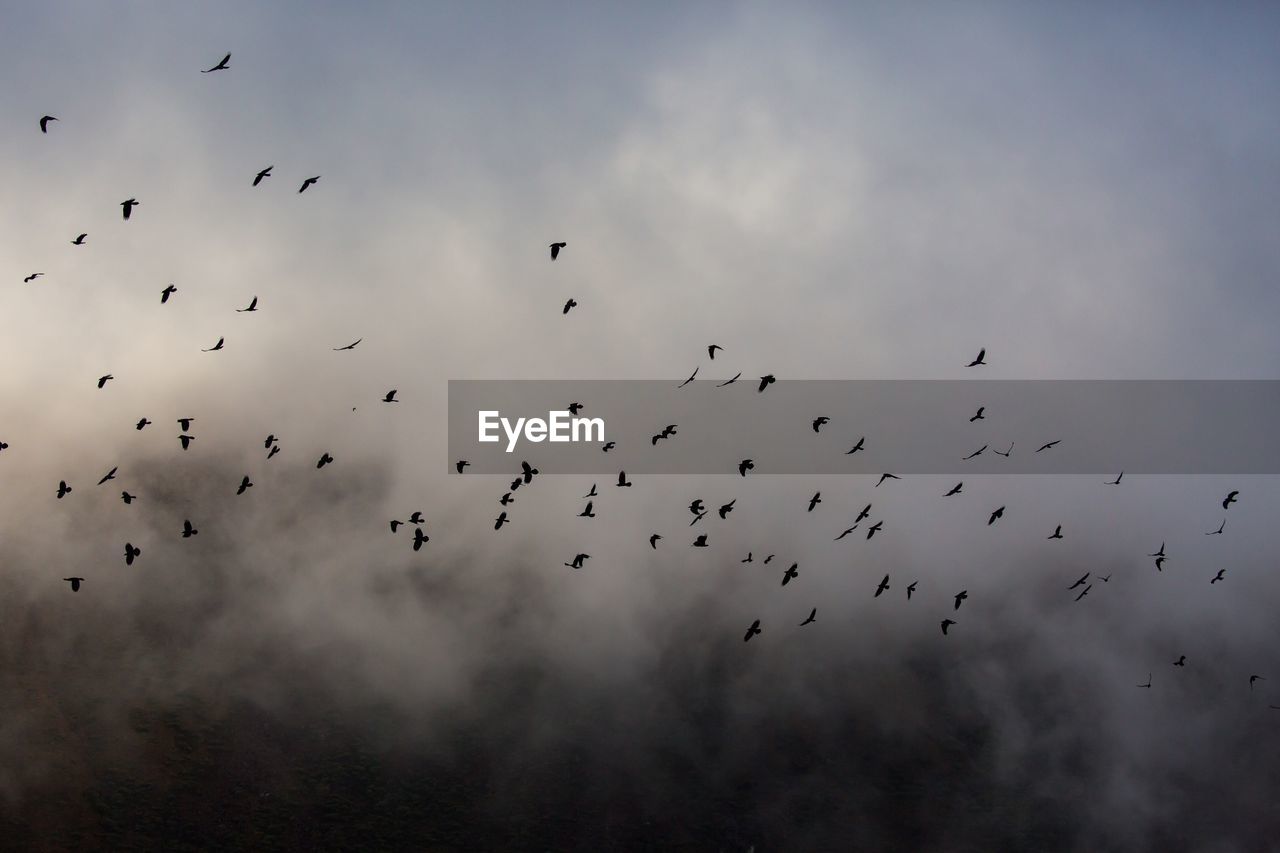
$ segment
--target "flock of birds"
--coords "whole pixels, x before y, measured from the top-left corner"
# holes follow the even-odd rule
[[[525,461],[498,502],[502,507],[494,521],[495,531],[512,522],[506,508],[515,503],[514,492],[531,484],[540,471]],[[863,528],[868,541],[883,529],[884,519],[870,520],[873,504],[868,503],[833,541],[839,541]],[[393,535],[404,525],[413,528],[412,550],[419,551],[429,540],[422,511],[415,511],[404,520],[392,519],[388,524]],[[1107,583],[1112,578],[1087,572],[1065,589],[1078,602],[1087,596],[1096,582]],[[952,609],[938,624],[943,635],[959,623],[950,616],[957,614],[970,595],[963,589],[951,595]],[[192,432],[193,416],[175,420],[181,431],[176,437],[183,451],[189,450],[196,437]],[[698,524],[713,511],[700,498],[689,503],[690,527]],[[595,518],[593,502],[600,494],[593,483],[579,517]],[[124,547],[124,562],[131,567],[142,555],[142,549],[127,541]],[[652,436],[653,446],[678,434],[678,424],[670,424]],[[780,585],[786,587],[799,576],[799,564],[793,561],[782,573]],[[742,638],[745,643],[763,634],[762,620],[756,618],[747,628]],[[1158,572],[1170,558],[1163,543],[1150,555]],[[268,435],[263,443],[269,461],[282,449],[276,436]],[[140,202],[132,197],[120,202],[123,219],[128,222]],[[870,592],[875,599],[894,588],[887,573]],[[252,176],[251,187],[257,187],[272,176],[274,166],[267,166]],[[578,552],[563,565],[578,571],[592,555]],[[205,74],[230,70],[230,52],[216,64],[199,72]],[[568,246],[566,240],[549,243],[550,259],[555,262]],[[1237,502],[1240,492],[1232,489],[1220,502],[1224,512]],[[184,519],[181,536],[188,539],[200,533],[190,519]],[[777,380],[771,373],[758,378],[757,393],[762,393]],[[167,304],[179,289],[169,283],[160,293],[160,304]],[[736,505],[736,498],[714,510],[720,519],[726,519]],[[61,501],[74,491],[64,479],[58,483],[56,498]],[[985,347],[965,366],[974,368],[987,365]],[[738,474],[744,478],[754,467],[754,460],[747,458],[738,463]],[[40,132],[46,134],[57,117],[45,114],[38,121]],[[1005,505],[990,511],[986,524],[993,525],[1003,518]],[[301,194],[317,184],[321,176],[305,177],[297,192]],[[829,417],[819,416],[810,423],[815,434],[830,423]],[[243,495],[254,485],[248,475],[243,476],[235,495]],[[86,579],[78,576],[62,578],[77,593]],[[1040,445],[1035,453],[1051,452],[1062,440],[1057,438]],[[325,451],[315,464],[319,470],[334,462],[334,457]],[[708,548],[708,534],[696,534],[691,547]],[[259,300],[255,295],[246,307],[235,309],[240,313],[259,311]],[[103,389],[116,378],[109,372],[97,378],[97,389]],[[866,450],[866,436],[861,436],[845,455]],[[902,587],[909,602],[916,591],[919,581],[913,580]],[[96,483],[99,487],[116,479],[118,468],[114,467]],[[336,352],[353,351],[364,339],[358,338],[347,345],[331,348]],[[943,493],[943,498],[962,494],[963,480]],[[656,551],[664,536],[656,532],[649,535],[649,546]],[[709,361],[725,349],[715,343],[706,346]],[[823,502],[819,491],[808,500],[807,513]],[[622,470],[615,485],[621,489],[633,486]],[[803,627],[817,622],[816,606],[799,625]],[[883,473],[874,487],[901,478],[891,473]],[[219,352],[226,346],[223,337],[202,352]],[[701,364],[677,387],[682,388],[697,379]],[[89,233],[79,233],[70,244],[84,247]],[[969,422],[985,420],[985,406],[979,406]],[[396,388],[383,396],[383,403],[398,403]],[[569,297],[561,312],[566,315],[580,303]],[[138,497],[124,489],[120,498],[126,504],[132,504]],[[734,384],[744,375],[740,372],[716,386],[725,387]],[[1219,569],[1209,582],[1212,586],[1224,580],[1225,570]],[[44,276],[44,272],[34,272],[23,278],[27,285]],[[135,423],[138,432],[153,424],[145,416]],[[461,475],[471,463],[466,460],[457,460],[455,470]],[[1058,525],[1048,539],[1063,540],[1062,525]],[[1250,689],[1265,677],[1252,673],[1247,681]],[[1225,528],[1225,516],[1220,526],[1204,535],[1222,535]],[[1005,451],[992,449],[995,454],[1007,457],[1014,451],[1013,442]],[[991,449],[984,445],[965,458],[972,459]],[[1181,654],[1172,666],[1186,667],[1187,657]],[[1123,471],[1105,485],[1119,486],[1123,477]],[[575,402],[568,407],[574,416],[584,405]],[[754,555],[749,551],[741,563],[754,563]],[[1151,672],[1146,682],[1136,686],[1149,689],[1152,685]],[[768,566],[777,555],[769,554],[761,562]],[[605,453],[615,448],[615,441],[602,446]],[[0,453],[10,446],[0,440]]]

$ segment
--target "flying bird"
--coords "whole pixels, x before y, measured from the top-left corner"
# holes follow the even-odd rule
[[[262,180],[270,176],[273,168],[273,166],[269,166],[258,172],[253,180],[252,185],[255,187],[259,185]]]
[[[1063,539],[1062,530],[1062,525],[1057,525],[1055,529],[1054,533],[1047,537],[1047,539]]]
[[[807,511],[812,512],[815,507],[821,502],[821,493],[816,491],[809,501]]]
[[[201,352],[206,352],[219,351],[223,349],[225,340],[224,338],[220,337],[217,343],[213,347],[206,349],[202,349]]]
[[[754,463],[752,459],[744,459],[739,464],[738,469],[741,477],[745,477],[748,470],[754,470]]]
[[[44,275],[44,272],[36,272],[25,277],[23,280],[24,283],[29,283],[34,280]]]
[[[1174,666],[1185,667],[1186,655],[1180,655],[1179,659],[1173,663]]]
[[[873,597],[878,597],[889,588],[889,576],[887,573],[877,587]]]
[[[867,531],[867,540],[870,540],[874,535],[877,532],[883,527],[883,521],[881,520],[870,526]]]
[[[776,378],[771,374],[767,374],[759,378],[761,379],[757,391],[762,392],[770,385],[776,382]]]
[[[747,630],[744,636],[744,642],[749,641],[752,637],[761,634],[760,620],[756,619]],[[78,587],[77,585],[73,584],[73,589]]]
[[[956,623],[955,621],[948,618],[941,621],[941,629],[943,634],[946,635],[948,634],[948,628]]]
[[[495,520],[495,530],[500,530],[505,523],[510,523],[506,512],[502,511],[499,516]]]
[[[1083,598],[1091,590],[1092,586],[1091,584],[1085,587],[1077,596],[1075,599],[1077,602]]]
[[[242,480],[235,494],[240,495],[244,494],[247,490],[253,486],[253,484],[250,480],[249,476],[245,475]]]
[[[969,367],[980,366],[984,366],[987,364],[984,360],[986,352],[985,348],[982,348],[975,359],[967,365]]]
[[[684,380],[681,384],[677,386],[677,389],[683,388],[692,382],[695,378],[700,368],[701,367],[695,367],[695,369],[688,379]]]
[[[472,464],[466,460],[458,460],[455,464],[455,468],[458,474],[462,474],[465,468]]]
[[[115,478],[115,474],[118,472],[118,467],[113,467],[105,476],[98,481],[97,485],[101,485]]]
[[[333,351],[347,351],[352,350],[363,340],[360,338],[350,344],[343,347],[337,348],[333,348]]]
[[[707,349],[710,360],[714,360],[716,351],[722,351],[724,347],[714,344],[710,344]]]
[[[722,383],[720,383],[716,386],[717,388],[724,387],[734,383],[741,377],[742,373],[741,371],[730,379]]]
[[[918,581],[914,581],[906,587],[907,598],[908,602],[911,598],[918,584]]]
[[[561,250],[567,246],[567,242],[554,242],[549,244],[550,252],[550,257],[552,261],[556,260]]]
[[[1011,442],[1010,447],[1007,451],[1002,452],[997,450],[992,451],[996,454],[1008,458],[1014,446],[1014,442]]]
[[[130,198],[120,203],[123,209],[123,220],[129,220],[130,218],[133,207],[138,206],[139,202],[134,198]]]
[[[869,512],[873,505],[869,503],[862,509],[854,521],[854,525],[855,527],[863,520],[869,517]]]
[[[748,552],[747,557],[739,561],[742,563],[749,563],[753,561],[752,552]]]
[[[299,194],[305,191],[309,187],[315,184],[319,180],[321,176],[313,176],[304,180],[298,191]]]
[[[195,419],[192,417],[184,417],[176,420],[176,421],[184,432],[188,432],[190,429],[190,425]]]
[[[572,416],[575,416],[586,407],[580,402],[573,402],[566,407]]]
[[[144,417],[137,422],[135,428],[139,431],[143,430],[147,426],[153,423]]]
[[[692,547],[708,547],[707,538],[707,534],[701,534],[697,536],[692,544]]]
[[[1225,517],[1219,527],[1219,528],[1214,531],[1208,532],[1204,535],[1221,535],[1225,527]]]
[[[844,454],[847,455],[852,455],[864,449],[865,441],[865,436],[862,436],[852,448]]]
[[[1251,690],[1252,690],[1254,682],[1260,680],[1266,680],[1265,678],[1259,675],[1250,675],[1249,680],[1249,685]]]
[[[382,401],[386,403],[393,403],[400,402],[394,398],[397,392],[397,389],[392,389],[387,392]]]
[[[1091,573],[1087,571],[1083,576],[1069,587],[1068,586],[1068,591],[1073,590],[1085,584],[1087,580]]]
[[[189,449],[190,443],[196,437],[186,434],[180,434],[178,437],[184,451]]]
[[[1164,557],[1165,544],[1163,541],[1161,545],[1157,552],[1147,555],[1153,557]]]
[[[237,313],[257,312],[258,297],[253,296],[249,305],[243,309],[236,309]]]
[[[723,520],[727,518],[727,516],[733,509],[737,499],[734,499],[729,502],[720,506],[718,510],[719,517]]]
[[[987,524],[989,526],[993,524],[998,519],[1003,517],[1005,506],[1001,506],[992,512],[989,517]]]
[[[421,527],[414,527],[414,534],[413,549],[415,552],[419,551],[424,543],[429,541],[429,536],[425,533]]]
[[[162,305],[167,303],[171,295],[177,291],[177,289],[172,283],[167,286],[161,291],[161,301]]]
[[[271,447],[267,457],[268,462],[274,455],[280,452],[280,445],[275,446]]]
[[[954,596],[954,609],[958,610],[962,602],[968,599],[967,590],[963,590]]]
[[[830,419],[824,416],[820,416],[812,422],[812,428],[815,433],[819,433],[822,426],[828,424]]]
[[[605,443],[602,447],[602,452],[608,452],[616,447],[616,442],[611,440]]]
[[[1211,585],[1225,579],[1224,578],[1225,569],[1219,569],[1214,577],[1210,581]]]
[[[1237,502],[1238,490],[1233,490],[1227,494],[1222,503],[1222,505],[1224,510],[1229,508],[1230,504]]]
[[[527,484],[531,483],[533,477],[539,473],[538,469],[531,467],[527,461],[522,461],[521,463],[523,483]]]
[[[665,439],[677,434],[677,424],[669,424],[659,433],[654,435],[651,440],[651,443],[656,446],[658,440]]]
[[[1061,438],[1047,443],[1038,448],[1035,452],[1037,453],[1053,448],[1061,442]]]
[[[563,564],[566,566],[575,569],[581,569],[585,560],[589,559],[590,555],[582,553],[579,553],[574,557],[572,562],[567,562]]]
[[[1156,558],[1155,562],[1155,566],[1158,571],[1162,571],[1162,565],[1167,559],[1166,557],[1162,556]]]
[[[208,69],[200,71],[203,73],[209,73],[220,70],[229,70],[229,62],[231,55],[229,52],[218,64]]]
[[[71,240],[72,245],[84,245],[87,233],[80,233],[72,242]]]
[[[983,406],[978,408],[976,412],[969,420],[970,423],[980,420],[986,419],[984,417],[985,406]]]
[[[317,469],[321,469],[326,465],[334,461],[333,457],[326,451],[322,455],[318,461],[316,467]]]
[[[808,617],[801,623],[798,625],[802,627],[816,621],[816,607],[814,607]]]
[[[85,579],[82,577],[69,577],[62,580],[69,582],[73,592],[78,592],[81,584]]]
[[[183,525],[182,538],[189,538],[198,534],[198,530],[193,526],[190,520],[184,520]]]
[[[984,445],[974,452],[967,456],[962,459],[962,461],[967,461],[980,455],[987,449],[989,445]]]
[[[944,494],[944,497],[952,496],[960,493],[963,485],[963,480],[954,486],[951,490]]]
[[[663,538],[660,534],[654,533],[649,538],[649,542],[653,550],[656,550],[656,543]]]
[[[59,484],[57,495],[57,499],[61,499],[71,492],[72,488],[67,484],[65,480],[61,480]]]
[[[632,482],[626,479],[625,471],[620,471],[618,478],[617,487],[632,487]]]
[[[1113,485],[1118,485],[1123,477],[1124,472],[1122,471],[1117,477],[1114,481],[1110,481],[1104,484]]]
[[[101,377],[97,380],[97,387],[100,389],[104,388],[106,382],[111,380],[115,378],[112,374],[108,374]]]
[[[135,548],[132,544],[127,542],[125,548],[125,559],[126,565],[131,566],[133,563],[135,558],[139,556],[142,552],[140,548]]]
[[[58,118],[50,115],[44,115],[39,121],[41,132],[47,134],[47,129],[49,121],[58,121]]]
[[[1136,685],[1140,688],[1145,688],[1150,689],[1152,685],[1152,675],[1149,671],[1148,681],[1144,684]]]
[[[856,529],[857,525],[855,524],[854,526],[846,529],[832,541],[839,541],[847,536]]]
[[[784,573],[781,584],[781,586],[785,586],[792,580],[798,577],[798,563],[793,563]]]
[[[593,502],[589,500],[581,513],[579,513],[578,517],[583,517],[592,518],[596,517],[593,511]]]
[[[579,303],[571,297],[564,304],[562,313],[567,315],[572,308],[577,307]]]
[[[131,504],[135,499],[136,501],[136,496],[132,495],[126,491],[122,491],[121,496],[123,502],[127,505]]]
[[[393,534],[397,532],[398,527],[404,524],[403,521],[392,519],[389,523],[390,529]]]
[[[408,524],[421,525],[425,520],[421,511],[415,511],[408,517]]]

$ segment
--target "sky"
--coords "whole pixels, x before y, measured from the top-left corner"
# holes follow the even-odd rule
[[[1280,690],[1271,520],[1280,489],[1272,477],[1136,477],[1111,490],[1090,477],[980,477],[943,505],[946,478],[918,476],[877,488],[868,477],[647,477],[623,491],[602,480],[594,521],[576,518],[593,478],[545,476],[516,494],[509,528],[492,530],[507,477],[446,477],[449,379],[670,379],[702,370],[786,379],[962,379],[980,347],[991,379],[1273,379],[1280,364],[1280,241],[1277,11],[1264,4],[830,4],[0,3],[0,188],[0,606],[0,829],[32,847],[209,839],[286,848],[336,841],[413,849],[975,849],[1258,849],[1280,832],[1274,761]],[[687,503],[739,501],[707,549],[691,549]],[[875,540],[831,541],[869,501],[886,526]],[[431,541],[418,553],[386,524],[421,509]],[[1078,603],[1066,588],[1085,572],[1111,576]],[[194,417],[190,452],[176,442],[178,417]],[[231,828],[203,803],[254,816]],[[1165,541],[1172,556],[1160,573],[1147,555]],[[132,799],[190,816],[169,822]],[[289,814],[330,815],[301,831]],[[562,567],[577,552],[593,555],[581,572]],[[801,575],[783,590],[780,570],[794,561]],[[230,51],[229,70],[201,74]],[[126,540],[144,552],[126,568]]]

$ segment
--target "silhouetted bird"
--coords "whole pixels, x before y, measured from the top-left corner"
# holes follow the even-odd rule
[[[510,522],[505,511],[503,511],[495,520],[495,530],[500,530],[504,523]]]
[[[252,186],[256,187],[260,184],[262,180],[270,176],[273,168],[273,166],[269,166],[258,172],[252,182]]]
[[[579,513],[579,517],[595,518],[593,511],[593,502],[588,501],[585,507],[581,513]]]
[[[217,343],[213,347],[206,349],[202,349],[202,352],[206,352],[219,351],[224,348],[225,338],[220,337]]]
[[[820,416],[812,421],[812,428],[815,433],[819,433],[822,426],[828,424],[830,419],[824,416]]]
[[[1091,584],[1083,589],[1074,600],[1078,602],[1091,590],[1092,586]]]
[[[334,460],[332,456],[326,452],[324,452],[318,461],[316,467],[317,469],[321,469],[326,465],[332,463]]]
[[[744,642],[749,641],[752,637],[761,634],[760,620],[756,619],[747,630],[744,636]],[[74,585],[73,588],[77,588]]]
[[[572,562],[563,563],[566,566],[575,569],[579,569],[583,567],[583,562],[591,556],[587,554],[579,553],[574,557]]]
[[[1211,585],[1216,583],[1224,579],[1224,569],[1219,569],[1214,577],[1210,581]]]
[[[801,623],[798,625],[802,627],[816,621],[816,607],[811,610],[811,612],[808,617]]]
[[[1057,525],[1053,534],[1046,538],[1049,539],[1063,539],[1062,530],[1062,525]]]
[[[198,531],[189,520],[184,520],[183,525],[182,538],[189,538],[198,534]]]
[[[61,499],[72,492],[72,488],[67,484],[65,480],[61,480],[57,492],[57,499]]]
[[[1014,446],[1014,442],[1011,442],[1010,447],[1007,451],[1002,452],[997,450],[992,450],[996,455],[1000,455],[1006,458],[1008,458]]]
[[[963,459],[962,461],[967,461],[980,455],[987,449],[988,445],[984,445],[976,451],[971,454]]]
[[[538,474],[539,470],[531,467],[527,461],[522,461],[521,463],[523,482],[527,484],[531,482],[534,476]]]
[[[889,588],[889,576],[887,573],[877,587],[873,597],[878,597]]]
[[[854,525],[855,527],[863,520],[869,517],[869,513],[872,506],[871,502],[863,508],[854,520]]]
[[[692,526],[703,519],[707,514],[706,510],[702,512],[698,513],[690,523],[690,526]]]
[[[1230,504],[1237,502],[1238,490],[1234,490],[1229,492],[1222,502],[1222,505],[1224,510],[1229,508]]]
[[[602,447],[602,452],[608,452],[616,447],[616,441],[607,441]]]
[[[69,577],[62,580],[69,582],[73,592],[78,592],[81,584],[85,579],[82,577]]]
[[[382,401],[386,403],[390,403],[399,402],[394,398],[397,392],[397,388],[387,391]]]
[[[556,260],[561,250],[567,246],[567,242],[560,241],[562,242],[554,242],[549,244],[550,252],[550,257],[552,261]]]
[[[1254,682],[1260,680],[1266,680],[1265,678],[1259,675],[1250,675],[1249,680],[1249,686],[1252,691]]]
[[[219,70],[229,70],[229,62],[231,55],[229,52],[219,63],[212,67],[201,71],[201,73],[210,73]]]
[[[25,277],[23,280],[24,283],[29,283],[34,280],[44,275],[44,272],[36,272]]]
[[[590,490],[586,495],[582,496],[582,499],[592,498],[593,497],[598,496],[597,485],[593,483]]]
[[[360,338],[350,344],[343,347],[337,348],[333,348],[333,351],[347,351],[352,350],[363,340]]]
[[[753,470],[755,466],[752,459],[744,459],[739,464],[738,469],[741,477],[745,477],[748,470]]]
[[[944,497],[951,496],[961,493],[963,482],[963,480],[954,486],[951,490],[944,494]]]
[[[572,402],[567,408],[572,416],[577,416],[579,412],[585,408],[584,404],[577,402]]]
[[[777,555],[770,554],[763,560],[763,564],[767,565]]]
[[[844,454],[847,455],[851,455],[864,449],[865,441],[865,436],[862,436],[852,448]]]
[[[570,297],[564,304],[562,313],[567,315],[572,308],[577,307],[578,304],[576,300]]]
[[[943,635],[948,635],[948,628],[957,623],[953,620],[949,619],[943,619],[940,624]]]
[[[72,242],[71,240],[72,245],[84,245],[87,233],[80,233]]]
[[[695,369],[691,375],[679,385],[678,384],[677,389],[681,389],[682,388],[693,382],[700,368],[701,367],[695,367]]]
[[[798,577],[798,563],[793,563],[784,573],[781,584],[782,586],[786,586],[790,581]]]
[[[656,434],[652,437],[651,442],[655,447],[659,440],[668,438],[673,435],[677,434],[677,424],[666,425],[660,433]]]
[[[1163,541],[1160,547],[1157,552],[1147,555],[1153,557],[1161,557],[1165,556],[1164,550],[1165,548],[1165,544]]]
[[[405,523],[403,521],[392,519],[389,523],[390,529],[393,534],[397,532],[399,526],[403,525]]]
[[[250,488],[254,485],[246,474],[242,479],[242,480],[235,494],[240,495],[244,494],[246,490]]]
[[[268,461],[275,455],[280,452],[279,444],[270,448],[267,458]]]
[[[998,519],[1003,517],[1005,507],[1001,506],[992,512],[989,517],[987,524],[989,526],[993,524]]]
[[[625,471],[620,471],[618,478],[617,487],[632,487],[632,482],[626,479]]]
[[[869,540],[873,537],[875,533],[881,530],[884,522],[881,520],[870,526],[867,530],[867,540]]]
[[[856,529],[857,525],[855,524],[854,526],[846,529],[832,541],[839,541],[847,536]]]
[[[183,434],[178,436],[178,438],[184,451],[188,449],[190,445],[190,442],[194,441],[194,436]]]
[[[732,511],[736,503],[736,499],[734,499],[729,502],[720,506],[718,510],[719,517],[723,520],[726,519],[728,514]]]
[[[752,552],[748,552],[747,557],[739,561],[742,563],[749,563],[753,561]]]
[[[415,511],[408,517],[408,524],[421,525],[425,520],[422,511]]]
[[[136,496],[132,495],[126,491],[122,491],[121,496],[123,501],[126,505],[131,504],[133,500],[136,500]]]
[[[1185,667],[1186,656],[1181,654],[1179,659],[1173,663],[1174,666]]]
[[[1054,447],[1062,441],[1060,440],[1054,440],[1043,445],[1037,449],[1036,454],[1043,451]]]
[[[980,420],[986,419],[984,417],[985,406],[978,408],[976,412],[969,420],[970,423]]]
[[[153,423],[144,417],[137,422],[135,428],[139,431],[143,430],[147,426]]]
[[[760,378],[760,383],[758,387],[758,392],[763,392],[768,386],[776,381],[775,377],[771,374],[766,374]]]
[[[258,297],[253,296],[249,305],[243,309],[236,309],[236,313],[244,313],[255,312],[257,311]]]
[[[1112,576],[1109,575],[1105,576],[1098,576],[1098,579],[1105,583],[1109,582],[1109,581],[1111,577]]]
[[[1164,556],[1156,558],[1155,562],[1155,566],[1158,571],[1162,571],[1162,564],[1168,559]]]
[[[986,363],[984,360],[986,352],[985,348],[982,348],[975,359],[967,365],[969,367],[985,365]]]
[[[135,548],[132,544],[127,542],[125,548],[125,559],[126,565],[132,566],[135,558],[139,556],[142,552],[140,548]]]
[[[425,533],[421,527],[414,527],[414,534],[413,549],[415,552],[419,551],[424,543],[429,541],[429,536]]]
[[[1136,685],[1140,688],[1145,688],[1150,689],[1152,685],[1152,675],[1149,671],[1148,681],[1144,684]]]
[[[44,115],[39,121],[39,125],[42,133],[47,133],[47,129],[49,121],[58,121],[58,118],[50,115]]]
[[[725,387],[736,382],[741,376],[742,372],[741,371],[730,379],[722,383],[719,383],[716,387],[718,388]]]
[[[115,378],[112,374],[108,374],[101,377],[97,380],[97,387],[100,389],[104,388],[105,384],[109,381]]]
[[[191,428],[191,424],[196,420],[192,417],[178,418],[176,421],[180,426],[183,432],[189,432]]]
[[[716,351],[722,351],[724,347],[714,344],[710,344],[707,349],[710,360],[714,360]]]
[[[299,194],[305,191],[309,187],[315,184],[319,180],[321,176],[314,176],[304,180],[298,191]]]
[[[692,544],[692,547],[707,547],[707,534],[701,534],[697,536]]]
[[[660,534],[654,533],[649,538],[649,542],[653,550],[656,550],[656,543],[663,538]]]
[[[1068,591],[1073,590],[1085,584],[1087,580],[1091,573],[1087,571],[1083,576],[1069,587],[1068,586]]]
[[[506,492],[500,499],[500,504],[504,506],[514,503],[515,501],[510,492]]]
[[[98,481],[97,485],[101,485],[115,478],[115,474],[118,472],[118,467],[113,467],[105,476]]]
[[[1104,484],[1113,485],[1118,485],[1123,477],[1124,472],[1122,471],[1117,477],[1114,481],[1110,481]]]
[[[133,207],[140,205],[135,198],[131,198],[121,203],[123,210],[123,220],[129,220],[130,218]]]
[[[455,468],[458,474],[462,474],[464,469],[472,463],[466,460],[458,460],[455,464]]]
[[[883,473],[875,486],[877,487],[888,479],[902,479],[896,475],[889,473]]]
[[[172,283],[167,286],[161,291],[161,303],[166,304],[172,294],[176,292],[177,289]]]
[[[1219,528],[1214,531],[1208,532],[1204,535],[1220,535],[1223,533],[1225,526],[1225,518],[1224,518]]]
[[[808,502],[808,507],[807,512],[812,512],[815,507],[821,502],[821,492],[815,492],[815,493]]]
[[[954,596],[954,609],[958,610],[962,602],[968,599],[967,590],[963,590]]]
[[[918,584],[918,581],[914,581],[906,587],[907,598],[908,602],[911,598]]]

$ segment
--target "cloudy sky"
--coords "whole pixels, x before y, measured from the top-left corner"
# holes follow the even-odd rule
[[[1272,379],[1280,366],[1280,241],[1280,60],[1274,46],[1280,15],[1265,6],[978,4],[325,4],[0,3],[0,319],[0,739],[0,830],[28,846],[341,845],[444,849],[1256,849],[1280,833],[1275,756],[1280,699],[1272,520],[1280,489],[1271,477],[1179,478],[981,477],[940,506],[951,480],[920,475],[876,489],[871,478],[644,477],[627,491],[602,483],[594,521],[576,518],[591,478],[546,476],[515,495],[510,528],[491,529],[508,477],[445,477],[448,379],[683,379],[693,368],[795,379],[966,378],[965,363],[986,346],[989,378]],[[689,548],[689,501],[738,502],[707,550]],[[386,523],[422,510],[431,540],[419,553]],[[831,541],[869,501],[883,535]],[[1086,572],[1110,577],[1079,602],[1065,588]],[[192,450],[178,448],[176,418],[194,416]],[[1146,555],[1165,541],[1172,556],[1161,573]],[[579,573],[561,566],[579,551],[593,556]],[[781,590],[781,569],[794,561],[801,576]],[[281,453],[266,463],[266,435],[280,436]],[[230,50],[230,70],[200,75]],[[126,540],[144,553],[126,568]]]

